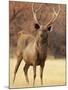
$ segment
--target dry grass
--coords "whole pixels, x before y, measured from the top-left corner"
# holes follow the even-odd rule
[[[65,85],[65,60],[61,59],[63,60],[59,59],[61,60],[54,60],[54,58],[50,60],[50,58],[49,60],[48,58],[45,64],[43,76],[43,86],[48,86],[61,85]],[[16,60],[14,59],[10,59],[10,88],[18,88],[29,87],[33,87],[33,71],[31,66],[29,69],[28,75],[29,79],[29,83],[30,81],[29,85],[27,84],[25,78],[23,70],[24,63],[25,64],[23,60],[19,68],[16,78],[14,85],[13,82],[13,75],[14,69],[16,62]],[[40,74],[39,65],[37,68],[37,75],[35,83],[35,86],[41,86],[40,79]]]

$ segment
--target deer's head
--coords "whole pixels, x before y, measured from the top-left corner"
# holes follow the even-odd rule
[[[51,17],[53,17],[51,19],[45,26],[40,24],[37,18],[37,15],[36,15],[39,10],[41,9],[42,5],[43,4],[40,5],[38,9],[34,10],[34,2],[32,5],[32,11],[35,22],[34,27],[37,33],[37,37],[39,37],[39,39],[45,40],[43,39],[47,40],[48,36],[48,32],[52,31],[52,29],[53,25],[57,18],[60,12],[60,5],[58,5],[58,11],[56,11],[53,7],[53,13]]]

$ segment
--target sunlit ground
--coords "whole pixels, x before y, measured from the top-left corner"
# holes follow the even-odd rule
[[[65,85],[65,72],[66,74],[65,69],[65,60],[63,59],[47,58],[47,62],[46,60],[44,69],[43,78],[43,86],[48,86],[61,85]],[[25,64],[23,60],[19,68],[16,78],[14,85],[13,82],[13,76],[14,68],[16,63],[16,59],[10,59],[10,88],[17,88],[30,87],[35,87],[40,86],[41,86],[40,77],[40,70],[38,69],[40,69],[38,65],[37,70],[37,75],[35,83],[35,85],[33,86],[33,69],[34,68],[30,67],[28,72],[29,82],[29,86],[27,83],[25,79],[24,73],[23,70],[24,64]]]

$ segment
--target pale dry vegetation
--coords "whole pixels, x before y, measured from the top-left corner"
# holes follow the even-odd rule
[[[65,85],[65,60],[63,59],[59,59],[55,60],[52,56],[52,58],[48,58],[46,62],[45,63],[44,71],[43,76],[43,86],[48,86],[61,85]],[[16,60],[14,59],[10,59],[10,88],[18,88],[29,87],[33,87],[33,67],[30,67],[28,72],[29,82],[30,82],[29,85],[27,83],[25,79],[25,76],[23,70],[24,64],[25,64],[23,60],[19,68],[16,78],[14,85],[13,82],[13,77],[14,69],[16,62]],[[35,87],[40,86],[41,86],[40,77],[40,73],[39,66],[37,66],[37,73],[36,71],[37,75],[35,83]]]

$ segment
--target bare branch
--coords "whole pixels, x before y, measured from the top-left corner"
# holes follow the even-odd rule
[[[10,19],[10,23],[15,19],[18,14],[23,10],[21,9],[16,12],[14,9],[13,12],[14,12],[12,17]]]
[[[16,8],[16,3],[14,3],[13,8],[13,14],[11,18],[10,19],[10,23],[12,23],[12,22],[16,17],[22,10],[22,8],[16,11],[15,6]]]

